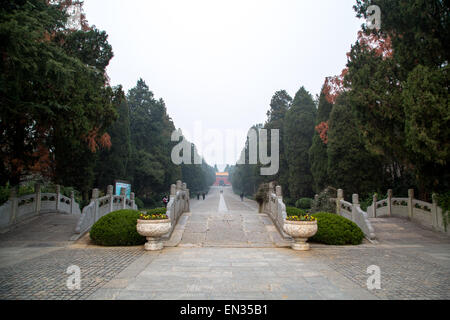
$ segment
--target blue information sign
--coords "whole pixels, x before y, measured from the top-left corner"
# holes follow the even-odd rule
[[[115,184],[115,193],[116,195],[120,195],[121,193],[121,189],[125,189],[125,193],[127,198],[130,199],[131,195],[131,184],[130,184],[126,182],[116,181]]]

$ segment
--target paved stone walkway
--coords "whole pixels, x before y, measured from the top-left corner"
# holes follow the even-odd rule
[[[141,248],[92,248],[86,249],[72,248],[54,249],[46,251],[35,249],[34,256],[24,261],[20,261],[12,265],[3,265],[0,269],[0,300],[14,300],[18,299],[35,300],[61,300],[86,299],[98,289],[107,283],[139,257],[143,255]],[[79,266],[81,273],[81,290],[69,290],[66,285],[69,274],[65,273],[71,265]]]
[[[291,249],[281,248],[276,249],[268,248],[211,248],[168,248],[160,253],[147,253],[136,261],[102,288],[92,295],[89,299],[161,299],[165,300],[192,299],[219,300],[273,299],[376,299],[370,293],[339,274],[327,265],[319,261],[310,253],[300,256]]]
[[[21,223],[9,232],[0,235],[0,246],[5,247],[20,246],[32,244],[36,246],[48,246],[63,245],[71,243],[71,239],[74,235],[74,231],[80,216],[79,214],[46,213]]]
[[[258,214],[257,206],[254,201],[249,200],[241,201],[238,196],[234,195],[230,188],[212,188],[205,200],[194,200],[191,205],[191,213],[187,215],[188,217],[181,240],[177,246],[186,247],[276,247],[289,246],[289,243],[282,238],[269,217],[265,214]],[[218,191],[222,190],[223,194]]]
[[[312,243],[310,252],[297,252],[285,247],[288,242],[279,236],[267,216],[258,214],[256,203],[247,199],[244,203],[226,188],[222,198],[218,190],[212,190],[205,200],[192,200],[191,212],[182,216],[173,237],[165,243],[170,246],[159,252],[145,252],[142,246],[122,248],[102,248],[91,245],[85,238],[76,243],[47,236],[44,229],[52,225],[35,226],[36,234],[43,233],[41,241],[26,234],[25,229],[18,229],[16,235],[8,234],[0,236],[0,299],[228,299],[232,300],[257,299],[450,299],[450,238],[421,228],[406,220],[391,218],[372,220],[378,238],[375,243],[366,242],[359,246],[326,246]],[[81,290],[70,291],[66,288],[67,268],[75,264],[81,268]],[[381,290],[367,290],[367,268],[371,265],[378,265],[381,271]],[[48,230],[57,231],[56,225]]]

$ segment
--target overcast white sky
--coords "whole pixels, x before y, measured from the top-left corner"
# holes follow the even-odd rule
[[[356,18],[352,7],[356,0],[126,0],[85,0],[84,9],[89,23],[107,32],[115,55],[107,69],[112,85],[122,84],[126,91],[134,86],[141,76],[156,96],[165,100],[169,115],[173,118],[175,126],[187,134],[191,133],[191,140],[203,149],[207,148],[207,129],[220,130],[226,139],[226,130],[236,130],[239,134],[237,146],[223,156],[218,152],[205,152],[204,156],[209,164],[235,163],[242,148],[248,128],[257,123],[264,123],[272,95],[278,90],[285,89],[292,97],[302,85],[314,95],[319,93],[326,76],[339,74],[346,64],[346,54],[356,39],[357,33],[363,21]],[[203,134],[194,136],[195,126],[203,128]],[[214,147],[222,145],[215,142]]]

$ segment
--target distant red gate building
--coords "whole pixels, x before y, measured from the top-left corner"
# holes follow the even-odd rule
[[[231,184],[229,180],[229,173],[227,172],[218,173],[220,172],[216,173],[216,180],[214,184],[214,186],[231,186]]]

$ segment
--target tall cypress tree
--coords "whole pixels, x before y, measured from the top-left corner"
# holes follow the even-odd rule
[[[120,85],[115,91],[114,104],[117,108],[118,118],[108,131],[111,137],[111,148],[102,150],[99,154],[96,171],[96,186],[104,189],[108,184],[113,184],[114,180],[126,180],[130,177],[127,176],[127,166],[130,159],[131,153],[130,126],[129,110],[125,95]]]
[[[264,128],[268,130],[268,141],[271,141],[271,130],[276,129],[280,130],[279,153],[279,162],[280,166],[277,174],[273,176],[264,177],[256,180],[273,181],[277,181],[285,190],[288,185],[288,178],[289,174],[287,169],[288,167],[285,155],[285,148],[283,136],[284,136],[284,125],[286,114],[290,107],[293,100],[285,90],[276,91],[271,100],[270,108],[267,113],[268,119]],[[270,148],[270,144],[268,144],[268,148]]]
[[[155,99],[153,94],[149,89],[144,80],[140,79],[135,87],[129,90],[127,98],[130,109],[130,126],[132,146],[132,156],[129,168],[129,174],[132,178],[133,184],[137,191],[137,195],[147,202],[152,203],[154,198],[158,196],[160,192],[164,190],[165,174],[165,166],[167,162],[161,162],[159,153],[162,141],[160,127],[160,122],[165,114],[165,106]]]
[[[314,132],[316,111],[316,107],[312,95],[302,86],[296,94],[291,107],[286,114],[284,127],[285,129],[284,135],[285,155],[287,161],[289,177],[288,190],[284,190],[286,195],[288,193],[291,199],[297,199],[301,197],[311,197],[313,194],[313,178],[311,172],[308,153],[312,143],[312,139]]]
[[[347,197],[354,193],[358,193],[362,197],[368,196],[373,192],[379,189],[383,173],[382,164],[379,160],[379,157],[374,155],[366,149],[363,135],[357,124],[357,120],[347,99],[346,94],[342,94],[338,99],[330,115],[328,137],[327,154],[328,152],[328,173],[331,185],[344,190]]]
[[[321,138],[319,132],[316,130],[313,137],[312,145],[309,151],[309,159],[311,166],[311,172],[313,176],[314,180],[314,190],[317,194],[326,187],[329,181],[327,171],[328,164],[327,147],[326,141]],[[319,125],[322,123],[327,123],[333,106],[327,99],[322,87],[322,91],[319,100],[318,110],[315,123],[317,127]]]

